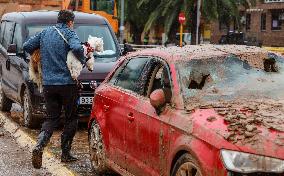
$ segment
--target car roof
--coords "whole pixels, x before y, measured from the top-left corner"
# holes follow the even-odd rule
[[[41,11],[23,12],[17,12],[7,13],[2,16],[2,20],[11,21],[13,21],[20,24],[55,24],[57,21],[58,11],[54,11],[42,10]],[[107,24],[105,18],[99,15],[80,12],[74,12],[75,16],[75,25],[76,23],[87,24],[94,24],[94,23],[99,25],[102,24]]]
[[[161,47],[143,50],[136,52],[132,54],[133,56],[138,55],[151,55],[161,57],[170,63],[175,62],[185,61],[189,61],[193,59],[206,59],[214,57],[223,56],[235,55],[239,57],[244,60],[246,60],[254,66],[261,68],[263,68],[263,59],[266,59],[268,55],[268,51],[262,48],[254,46],[238,45],[221,45],[205,44],[200,45],[187,45],[183,47],[174,46],[170,47]]]

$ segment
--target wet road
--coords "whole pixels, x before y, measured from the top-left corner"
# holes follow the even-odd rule
[[[30,161],[31,156],[28,150],[26,149],[21,149],[16,143],[13,139],[8,133],[4,133],[2,128],[0,125],[0,176],[19,176],[17,175],[26,176],[39,176],[43,175],[47,176],[51,176],[51,175],[47,170],[42,168],[38,170],[34,169]]]
[[[89,158],[88,136],[87,129],[87,124],[85,123],[81,123],[80,122],[79,127],[73,142],[72,149],[71,153],[79,159],[79,161],[68,164],[66,164],[67,167],[81,175],[88,176],[93,176],[97,175],[93,173],[91,169],[91,166]],[[62,131],[62,127],[55,131],[48,146],[51,150],[53,154],[55,154],[58,159],[60,159],[61,152],[60,143],[60,136]],[[11,118],[15,121],[20,124],[22,123],[22,111],[19,105],[15,104],[14,103],[12,108],[11,113],[6,113],[7,116]],[[39,132],[39,129],[33,130],[23,127],[22,127],[25,131],[29,133],[31,137],[33,137],[35,140]],[[25,162],[30,163],[29,157]]]

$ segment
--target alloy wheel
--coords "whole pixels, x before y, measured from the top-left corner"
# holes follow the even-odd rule
[[[176,176],[201,176],[201,172],[200,170],[194,163],[190,162],[186,162],[181,165],[176,173]]]

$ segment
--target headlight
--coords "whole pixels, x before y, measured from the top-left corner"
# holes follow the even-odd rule
[[[239,152],[235,151],[225,150],[221,150],[221,154],[223,162],[225,166],[228,170],[237,172],[242,173],[264,172],[267,172],[280,173],[284,172],[284,160],[282,160],[274,158],[262,156],[246,153]]]

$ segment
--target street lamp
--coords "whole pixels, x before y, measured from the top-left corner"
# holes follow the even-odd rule
[[[121,0],[121,10],[120,25],[120,29],[119,27],[120,33],[120,42],[122,45],[124,38],[124,27],[125,29],[124,24],[124,0]]]
[[[199,43],[199,31],[200,19],[201,13],[200,12],[201,0],[197,0],[197,18],[196,33],[196,45],[200,44]]]

